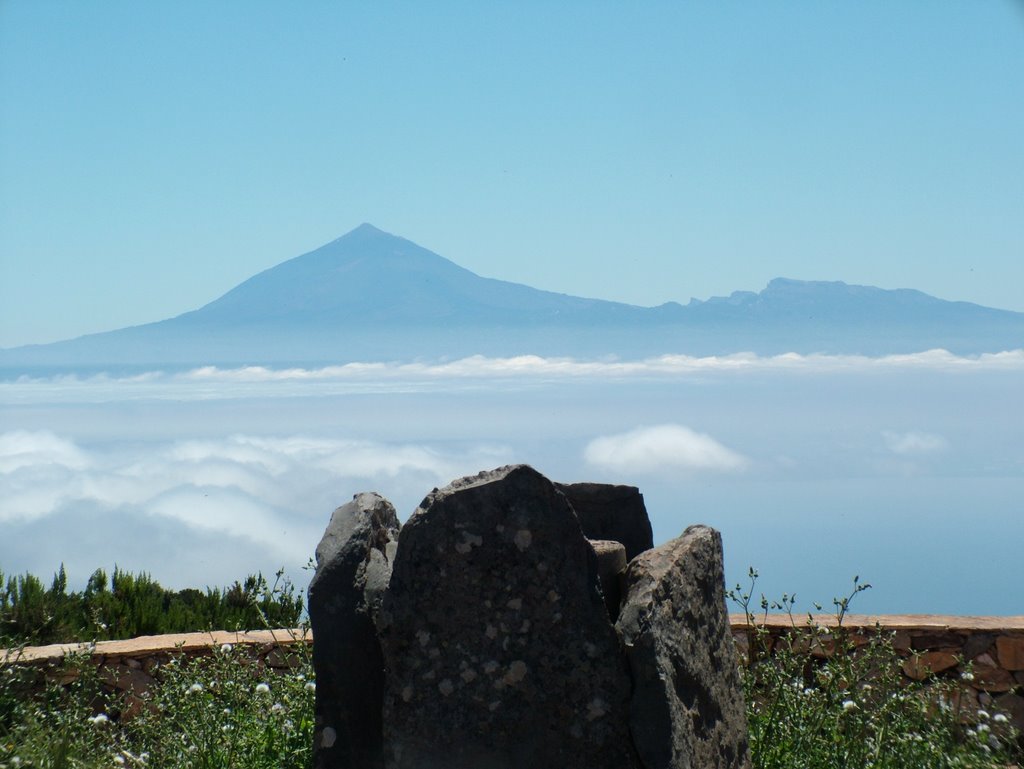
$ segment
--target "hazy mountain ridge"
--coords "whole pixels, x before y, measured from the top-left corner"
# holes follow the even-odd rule
[[[748,351],[769,355],[785,352],[879,354],[909,352],[941,347],[961,355],[1024,348],[1024,314],[939,299],[912,289],[889,290],[834,281],[803,281],[777,277],[762,292],[736,291],[729,296],[644,307],[550,292],[478,275],[414,243],[365,224],[330,243],[253,276],[209,304],[171,319],[50,344],[0,350],[0,366],[8,376],[27,366],[179,365],[216,363],[281,365],[368,360],[445,359],[475,354],[503,356],[529,353],[578,357],[615,356],[633,358],[669,353],[704,355]]]

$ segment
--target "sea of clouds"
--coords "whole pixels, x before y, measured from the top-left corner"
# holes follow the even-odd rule
[[[758,566],[771,593],[800,591],[808,600],[828,601],[856,573],[875,582],[878,593],[861,607],[889,611],[1011,612],[1012,596],[993,587],[992,575],[1014,559],[1012,542],[1024,541],[1024,409],[1024,351],[965,358],[932,351],[902,356],[663,357],[637,362],[478,357],[438,364],[352,364],[311,369],[204,368],[117,376],[26,376],[0,385],[0,570],[47,575],[64,562],[79,584],[98,566],[146,570],[170,586],[223,584],[259,570],[269,574],[281,567],[299,584],[330,512],[357,492],[376,489],[393,500],[404,519],[426,493],[460,476],[512,462],[528,462],[558,481],[592,480],[641,486],[660,542],[695,522],[715,524],[725,535],[730,582]]]

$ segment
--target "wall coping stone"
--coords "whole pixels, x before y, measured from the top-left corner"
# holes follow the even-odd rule
[[[176,652],[195,653],[228,644],[235,645],[255,645],[286,646],[313,639],[311,632],[303,629],[274,629],[255,631],[212,631],[146,636],[123,640],[58,644],[9,650],[0,654],[0,662],[33,663],[58,662],[69,654],[84,653],[94,658],[105,657],[140,658],[163,652]]]
[[[844,616],[842,626],[849,629],[872,629],[877,625],[886,630],[898,631],[927,630],[943,630],[967,632],[979,632],[1024,633],[1024,615],[1004,616],[984,616],[917,614],[869,615],[850,613]],[[771,629],[798,628],[807,626],[808,615],[794,613],[791,618],[788,614],[757,614],[753,616],[755,626]],[[814,623],[820,627],[836,627],[839,623],[833,614],[812,615]],[[739,613],[730,614],[730,621],[734,631],[748,626],[746,617]]]
[[[286,646],[313,640],[312,631],[300,628],[251,631],[210,631],[139,637],[125,640],[59,644],[0,651],[0,662],[33,663],[60,662],[67,654],[84,653],[94,658],[103,657],[139,658],[162,652],[179,652],[194,653],[226,644]],[[1006,616],[976,616],[919,614],[877,615],[846,614],[842,625],[849,629],[873,629],[876,625],[890,631],[939,630],[966,632],[994,632],[1013,635],[1024,634],[1024,615]],[[772,630],[807,627],[807,615],[794,613],[791,617],[785,614],[754,615],[754,625]],[[822,627],[834,627],[839,623],[833,614],[813,615],[814,623]],[[745,629],[748,625],[744,614],[734,613],[729,616],[733,632]]]

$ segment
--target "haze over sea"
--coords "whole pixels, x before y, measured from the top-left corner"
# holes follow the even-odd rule
[[[758,567],[766,594],[796,593],[802,609],[844,593],[855,574],[876,587],[857,599],[860,611],[1019,614],[1014,580],[1023,539],[1024,416],[1018,407],[1024,352],[963,358],[940,352],[879,358],[813,356],[692,358],[672,356],[632,363],[473,358],[444,364],[346,365],[318,369],[216,368],[110,376],[31,378],[0,384],[4,431],[0,438],[0,559],[6,570],[47,574],[63,561],[78,583],[100,564],[150,572],[167,585],[220,584],[255,570],[285,569],[298,583],[332,509],[360,490],[380,490],[407,517],[426,492],[458,476],[510,462],[528,462],[557,481],[593,480],[641,486],[659,543],[699,521],[724,532],[729,582],[744,581],[748,566]]]

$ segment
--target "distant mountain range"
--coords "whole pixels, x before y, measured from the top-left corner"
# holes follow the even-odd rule
[[[352,361],[441,360],[476,354],[495,356],[530,354],[582,357],[613,356],[632,359],[667,353],[706,355],[748,351],[763,354],[791,352],[874,355],[913,352],[940,347],[961,355],[1024,348],[1024,314],[938,299],[911,289],[888,290],[842,283],[775,279],[761,292],[742,291],[684,305],[672,302],[651,308],[560,294],[479,276],[414,243],[364,224],[335,241],[253,276],[208,305],[167,320],[53,343],[0,350],[0,368],[7,376],[29,368],[117,368],[201,365],[317,365]]]

